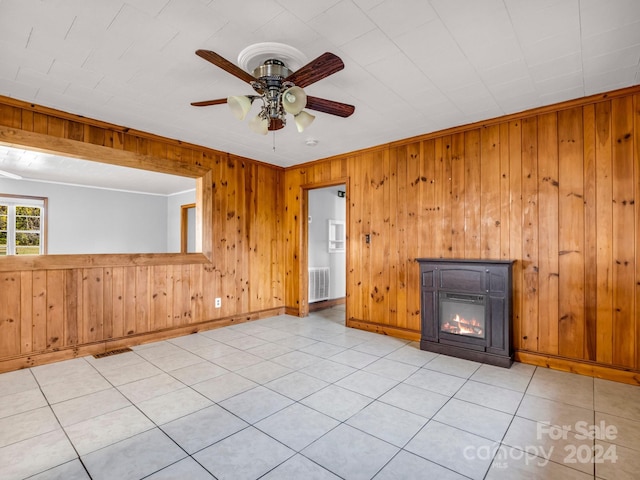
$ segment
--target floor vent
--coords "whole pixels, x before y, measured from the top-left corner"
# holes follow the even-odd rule
[[[93,355],[93,357],[97,359],[111,356],[132,351],[132,349],[125,347],[126,348],[122,348],[109,351],[98,354]]]
[[[329,280],[330,276],[329,267],[311,267],[308,271],[309,295],[309,303],[321,301],[329,299]]]

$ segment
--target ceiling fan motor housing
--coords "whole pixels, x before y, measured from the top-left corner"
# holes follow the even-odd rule
[[[272,79],[277,79],[281,80],[287,77],[292,73],[282,61],[274,59],[267,60],[261,65],[254,69],[253,76],[259,79],[269,80]]]
[[[269,130],[276,130],[284,127],[286,121],[284,118],[284,112],[279,98],[283,92],[283,80],[292,73],[282,61],[275,59],[268,59],[261,65],[254,69],[253,74],[259,81],[261,88],[258,89],[254,87],[258,92],[263,91],[268,99],[269,108],[267,113],[270,118],[270,123]]]

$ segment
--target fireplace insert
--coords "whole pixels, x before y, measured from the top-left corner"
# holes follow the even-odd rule
[[[439,294],[439,317],[440,331],[446,333],[484,339],[486,335],[485,320],[485,295],[473,295],[445,292],[440,291]]]
[[[491,260],[445,259],[418,259],[421,277],[421,349],[504,367],[510,367],[513,361],[511,334],[512,265],[514,261]]]

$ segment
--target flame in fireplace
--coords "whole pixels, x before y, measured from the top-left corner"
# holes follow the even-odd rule
[[[474,318],[469,320],[456,314],[451,320],[451,322],[447,322],[442,325],[442,330],[446,332],[465,335],[480,336],[481,338],[484,334],[482,324]]]

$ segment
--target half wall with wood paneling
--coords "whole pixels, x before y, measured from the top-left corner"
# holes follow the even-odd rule
[[[280,214],[283,210],[283,169],[266,164],[9,99],[0,96],[0,143],[134,167],[186,175],[197,178],[202,254],[58,255],[24,258],[0,257],[0,372],[177,335],[282,312],[284,299],[284,268]],[[222,297],[222,308],[214,308],[215,297]]]
[[[347,316],[349,325],[416,340],[420,332],[419,272],[416,257],[516,259],[514,275],[514,343],[519,360],[597,375],[640,383],[640,340],[640,207],[636,200],[640,195],[640,88],[636,87],[382,146],[288,169],[285,174],[286,300],[287,311],[304,311],[304,295],[299,283],[302,252],[305,189],[348,178]]]

